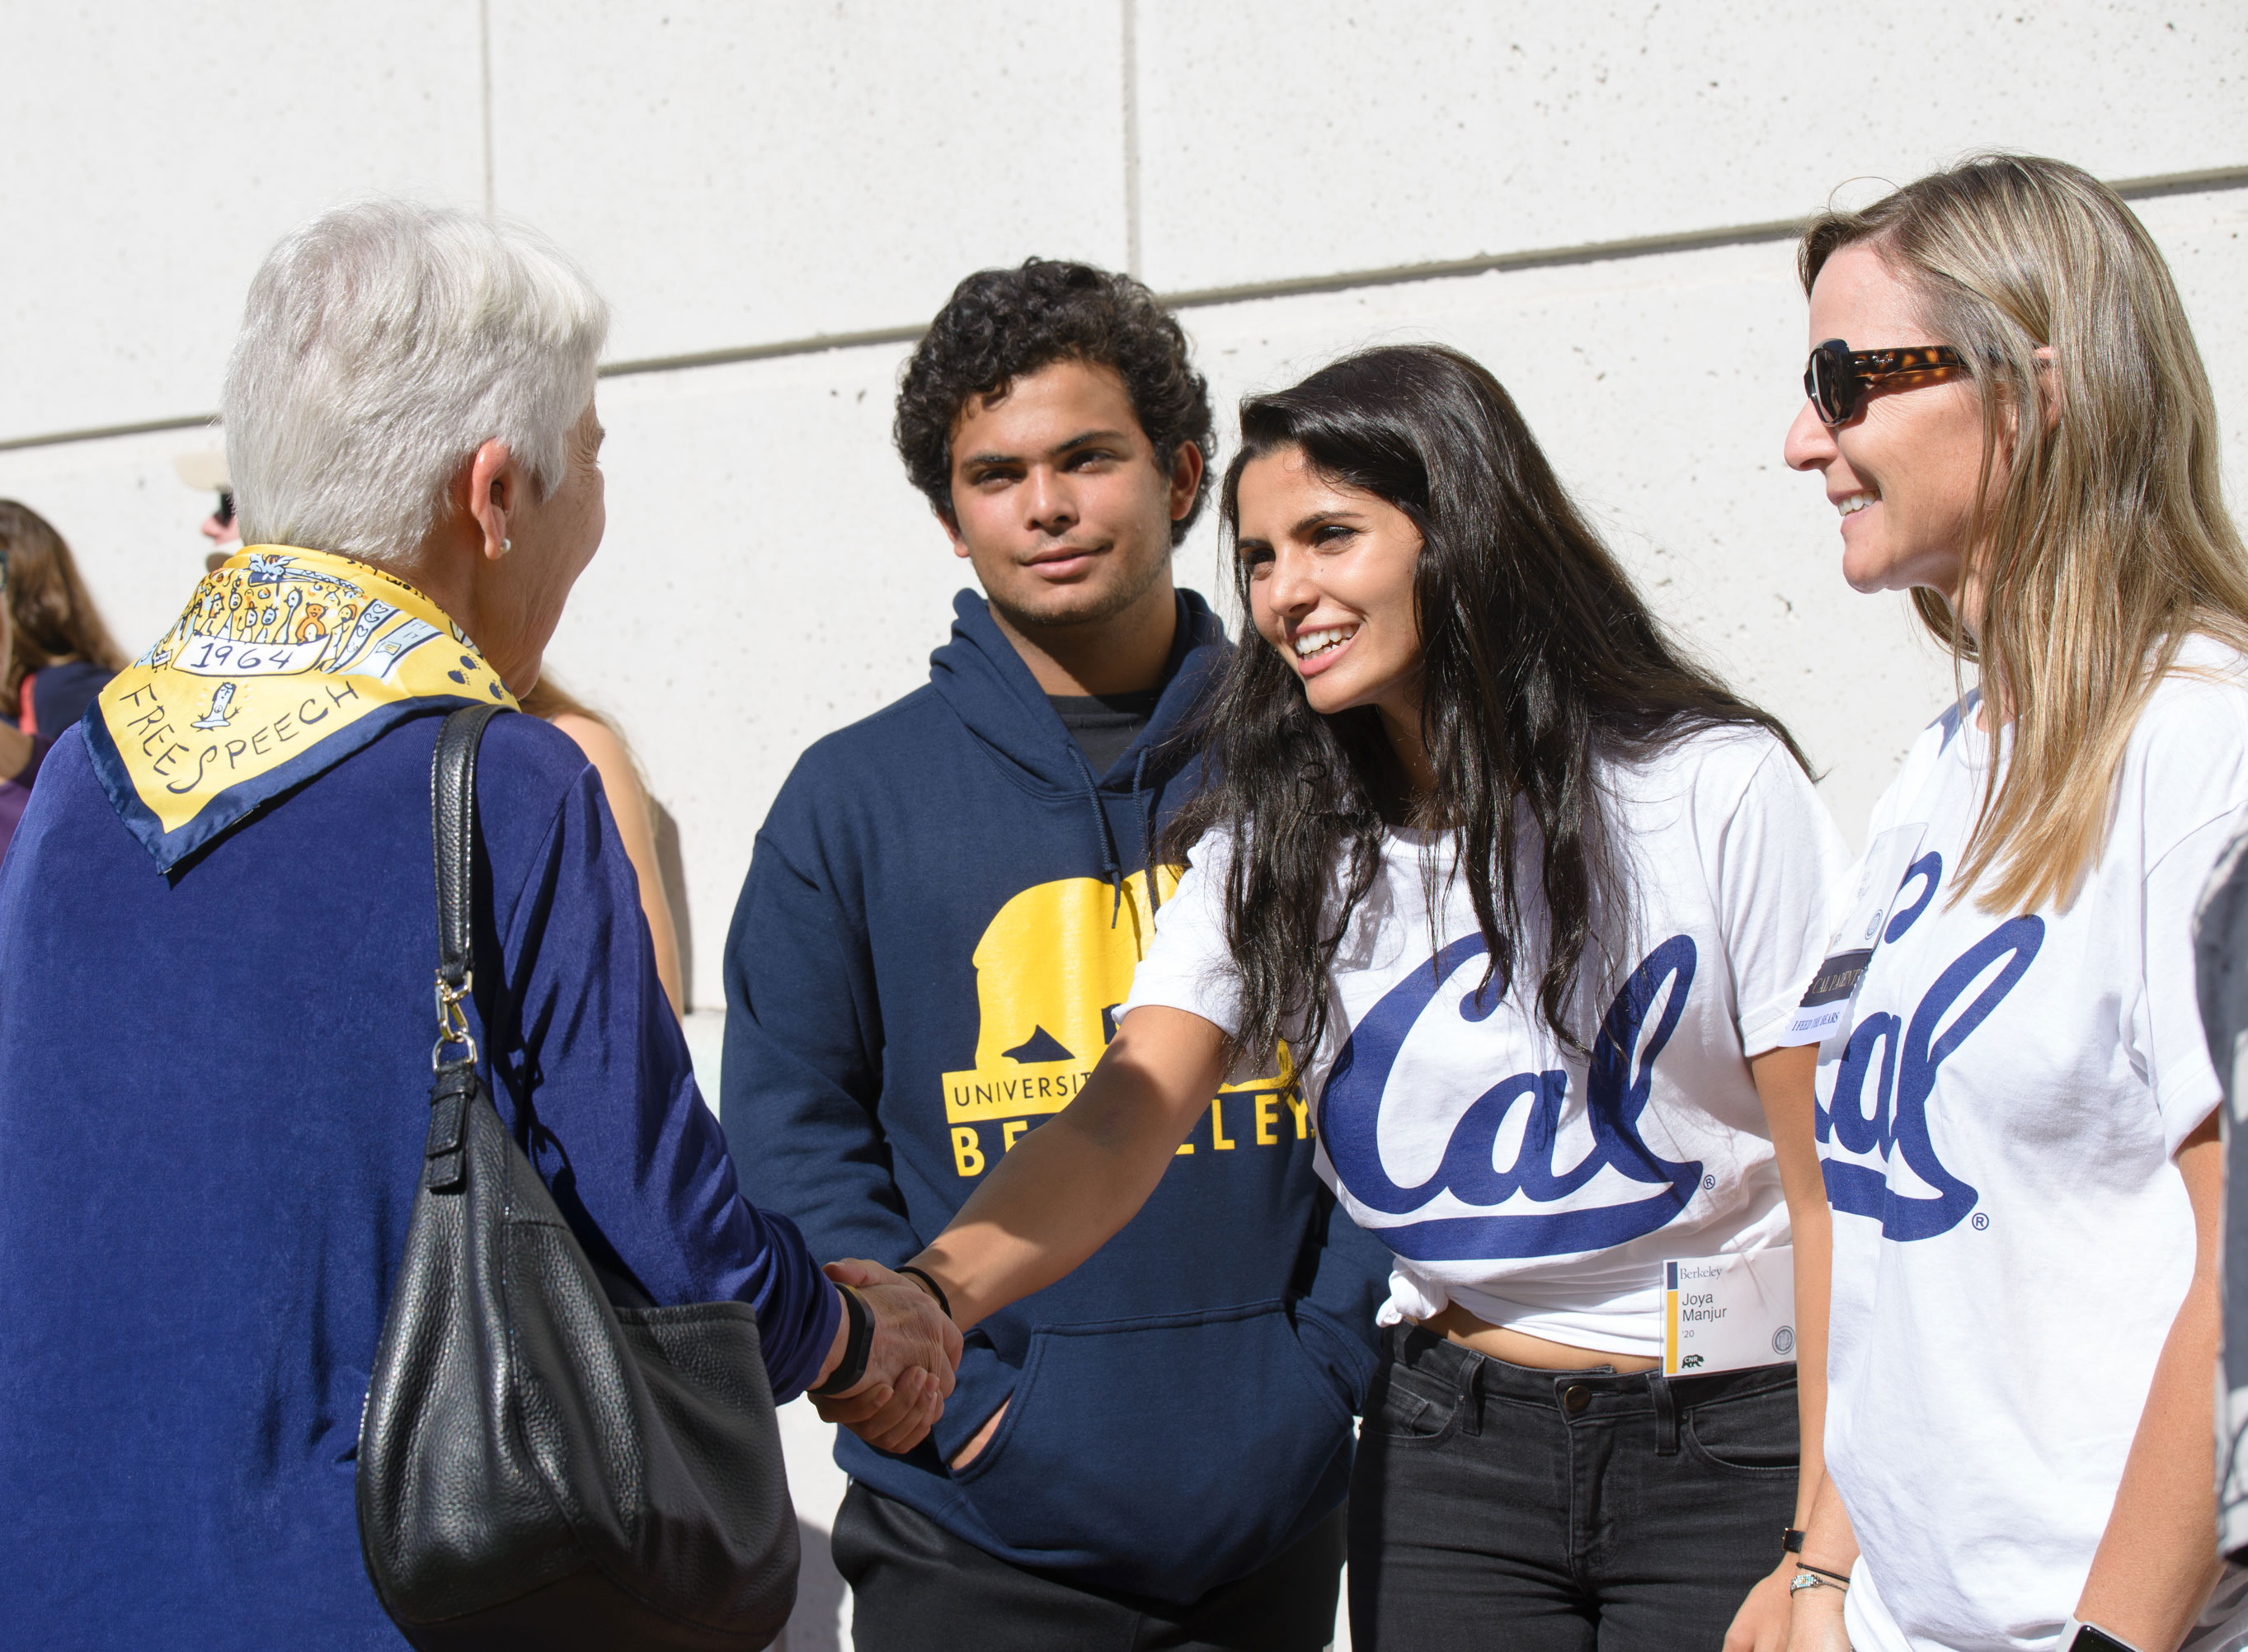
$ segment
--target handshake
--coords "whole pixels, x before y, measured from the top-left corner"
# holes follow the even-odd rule
[[[942,1413],[945,1399],[952,1391],[963,1343],[960,1331],[920,1281],[872,1262],[854,1259],[827,1264],[823,1270],[830,1279],[855,1292],[872,1320],[872,1336],[862,1379],[841,1393],[809,1395],[822,1419],[845,1426],[878,1450],[895,1453],[909,1450],[923,1439]],[[814,1385],[826,1385],[844,1358],[848,1317]]]

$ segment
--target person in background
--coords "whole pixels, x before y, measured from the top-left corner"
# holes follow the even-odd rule
[[[1840,516],[1841,576],[1858,592],[1902,592],[1973,686],[1916,741],[1868,825],[1868,874],[1895,891],[1846,1021],[1820,1049],[1820,1138],[1833,1232],[1827,1475],[1802,1551],[1793,1647],[1821,1652],[1979,1649],[2239,1648],[2248,1619],[2240,1573],[2219,1581],[2211,1431],[2217,1350],[2218,1081],[2197,1013],[2192,919],[2219,852],[2248,819],[2248,554],[2222,500],[2216,411],[2198,349],[2162,254],[2124,201],[2083,170],[2046,159],[1991,155],[1920,179],[1865,209],[1815,217],[1799,246],[1812,353],[1785,462],[1819,477]]]
[[[0,680],[0,711],[24,733],[54,737],[73,724],[126,660],[109,634],[61,535],[40,515],[18,501],[0,499],[0,553],[8,563],[6,600],[12,628],[12,656]]]
[[[637,878],[641,909],[648,922],[659,977],[675,1015],[685,1014],[683,977],[677,936],[657,854],[654,826],[654,806],[633,751],[613,723],[569,693],[549,671],[543,671],[538,683],[518,701],[523,711],[549,722],[571,737],[600,776],[606,798]]]
[[[729,940],[723,1118],[750,1196],[797,1219],[815,1247],[902,1263],[941,1229],[984,1177],[1038,1135],[1098,1061],[1178,868],[1155,854],[1157,834],[1200,782],[1181,738],[1230,652],[1215,614],[1172,580],[1172,554],[1203,505],[1213,438],[1208,394],[1179,326],[1138,282],[1076,264],[1036,260],[963,280],[910,359],[897,401],[896,439],[908,475],[984,589],[957,596],[951,639],[931,657],[929,685],[807,751],[761,827]],[[985,1320],[966,1346],[953,1399],[927,1445],[899,1456],[843,1437],[836,1456],[853,1479],[833,1531],[860,1652],[1217,1647],[1317,1652],[1333,1633],[1354,1412],[1372,1374],[1381,1251],[1330,1211],[1289,1056],[1268,1046],[1226,1086],[1216,1073],[1194,1098],[1197,1121],[1130,1235],[1070,1281]]]
[[[1242,1052],[1287,1037],[1318,1105],[1319,1166],[1352,1218],[1391,1251],[1388,1361],[1367,1406],[1350,1498],[1351,1637],[1361,1652],[1491,1645],[1530,1652],[1778,1652],[1789,1628],[1785,1544],[1816,1487],[1820,1385],[1798,1382],[1785,1327],[1815,1363],[1822,1344],[1825,1222],[1810,1090],[1814,1056],[1788,1035],[1829,933],[1828,888],[1847,858],[1785,729],[1681,654],[1561,486],[1510,397],[1479,364],[1438,346],[1407,345],[1346,357],[1292,388],[1249,399],[1221,499],[1239,601],[1255,627],[1219,687],[1201,752],[1217,778],[1173,824],[1192,867],[1163,911],[1107,1054],[1066,1110],[1011,1155],[914,1265],[934,1276],[963,1326],[1112,1249],[1198,1114],[1198,1097]],[[1773,1273],[1771,1323],[1733,1357],[1665,1375],[1667,1266],[1705,1279],[1792,1239],[1803,1263],[1792,1313]]]
[[[2218,1548],[2237,1568],[2248,1561],[2248,1064],[2243,1063],[2243,1034],[2248,1034],[2248,832],[2236,837],[2219,859],[2195,922],[2197,995],[2210,1059],[2225,1100],[2218,1113],[2224,1164],[2224,1255],[2220,1276],[2223,1326],[2217,1435]]]
[[[445,713],[465,704],[512,706],[539,676],[544,649],[606,526],[595,372],[608,311],[573,264],[537,236],[467,213],[377,200],[333,210],[283,239],[254,278],[224,390],[225,426],[247,533],[265,554],[205,576],[176,622],[55,745],[0,874],[0,1602],[48,1647],[397,1649],[361,1559],[353,1466],[364,1398],[424,1162],[434,1018],[431,761]],[[494,1100],[589,1257],[663,1306],[735,1299],[752,1306],[775,1398],[819,1384],[882,1396],[860,1423],[887,1444],[910,1446],[942,1404],[959,1340],[920,1288],[871,1265],[853,1270],[862,1314],[842,1298],[790,1221],[747,1204],[654,972],[634,878],[596,774],[568,737],[533,716],[494,719],[477,767],[477,956],[468,1011]]]
[[[24,812],[44,758],[53,743],[51,737],[29,733],[10,723],[0,722],[0,856],[3,856]],[[10,669],[12,628],[6,604],[0,600],[0,676]],[[8,559],[4,549],[0,549],[0,596],[3,596],[8,581]]]
[[[235,501],[223,450],[206,450],[181,456],[174,460],[175,472],[191,489],[216,494],[215,507],[201,525],[200,531],[211,548],[204,557],[206,572],[216,571],[242,545]]]

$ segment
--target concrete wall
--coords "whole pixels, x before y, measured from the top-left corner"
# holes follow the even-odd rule
[[[487,208],[538,223],[582,257],[617,307],[605,415],[611,528],[549,658],[570,685],[620,716],[679,827],[698,1004],[715,1004],[722,939],[757,821],[798,749],[919,682],[963,574],[887,446],[890,395],[911,336],[967,271],[1038,252],[1128,267],[1178,299],[1222,408],[1357,344],[1412,338],[1456,343],[1493,366],[1672,623],[1801,735],[1851,835],[1946,685],[1949,667],[1914,635],[1900,600],[1854,598],[1836,574],[1836,526],[1818,488],[1779,463],[1806,344],[1786,222],[1984,146],[2056,154],[2123,182],[2174,264],[2216,381],[2236,488],[2248,417],[2248,13],[2234,0],[2089,0],[1979,7],[1913,0],[1852,16],[1775,3],[1357,4],[1326,0],[721,3],[396,0],[380,8],[257,0],[80,12],[0,0],[12,89],[0,113],[9,256],[0,259],[0,490],[47,512],[72,540],[121,639],[138,648],[175,614],[198,571],[203,498],[177,483],[170,456],[200,444],[248,276],[278,233],[338,197],[374,189]],[[1179,554],[1186,582],[1219,588],[1208,525]],[[833,1612],[833,1586],[812,1575],[807,1613]]]

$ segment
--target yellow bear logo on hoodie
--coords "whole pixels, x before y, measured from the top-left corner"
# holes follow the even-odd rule
[[[1131,874],[1120,900],[1112,884],[1084,876],[1034,885],[1010,899],[989,923],[975,950],[980,1022],[974,1068],[943,1074],[945,1107],[959,1175],[978,1176],[989,1164],[982,1125],[997,1124],[1000,1151],[1009,1149],[1036,1118],[1060,1111],[1082,1087],[1111,1039],[1134,970],[1155,934],[1146,873]],[[1225,1086],[1212,1100],[1210,1141],[1213,1150],[1231,1150],[1244,1134],[1260,1146],[1308,1138],[1310,1121],[1285,1045],[1272,1073]],[[1158,897],[1175,891],[1182,868],[1166,865],[1156,869]],[[1227,1098],[1237,1098],[1249,1108],[1229,1134],[1223,1107]],[[1178,1150],[1182,1156],[1196,1151],[1191,1141]]]

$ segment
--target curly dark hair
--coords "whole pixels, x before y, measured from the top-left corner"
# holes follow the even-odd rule
[[[971,398],[997,394],[1018,379],[1063,360],[1107,367],[1121,377],[1159,467],[1168,472],[1182,444],[1193,443],[1204,456],[1203,479],[1191,509],[1172,525],[1172,544],[1181,543],[1207,500],[1214,463],[1214,421],[1205,379],[1192,368],[1183,330],[1141,282],[1081,264],[1031,257],[1017,269],[982,271],[961,281],[906,365],[897,401],[894,438],[910,479],[947,524],[956,524],[950,493],[952,427]]]

